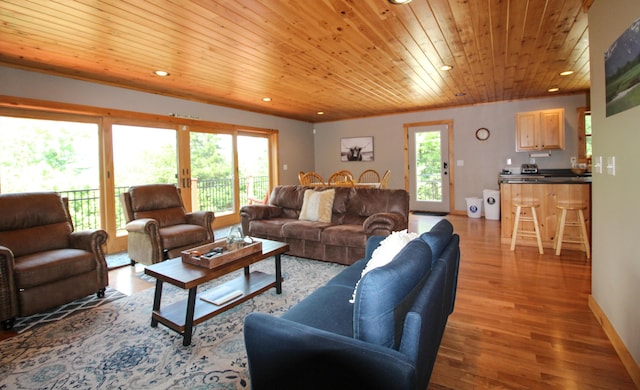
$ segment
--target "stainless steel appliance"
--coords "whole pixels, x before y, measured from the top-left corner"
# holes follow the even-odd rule
[[[538,166],[535,164],[522,164],[521,167],[521,173],[524,174],[537,174],[538,172]]]

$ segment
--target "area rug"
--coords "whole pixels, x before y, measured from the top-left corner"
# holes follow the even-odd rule
[[[0,388],[45,389],[93,388],[162,389],[243,389],[250,388],[246,354],[243,338],[243,319],[250,312],[264,312],[278,316],[345,268],[341,265],[286,256],[282,257],[283,291],[279,296],[271,289],[195,327],[191,346],[182,347],[182,337],[162,325],[155,328],[149,327],[154,288],[74,315],[46,325],[28,330],[16,336],[0,342]],[[162,305],[186,298],[186,291],[165,284]],[[273,272],[274,262],[268,259],[251,267],[264,272]],[[214,281],[200,287],[199,292],[216,286],[221,281]],[[241,270],[223,278],[228,279],[243,274]]]
[[[110,270],[121,267],[126,266],[131,266],[131,260],[129,257],[127,251],[121,252],[106,255],[105,258],[107,265],[108,270]]]
[[[26,317],[18,317],[13,328],[17,333],[22,333],[32,328],[59,320],[78,313],[78,312],[100,306],[121,298],[126,297],[126,295],[117,290],[107,286],[104,297],[99,299],[95,293],[88,296],[47,311]]]

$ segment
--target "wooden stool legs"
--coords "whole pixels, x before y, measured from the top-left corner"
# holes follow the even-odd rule
[[[590,259],[590,247],[588,237],[583,210],[585,206],[571,205],[558,205],[557,208],[561,210],[559,217],[559,221],[554,244],[555,254],[560,255],[563,242],[578,243],[583,244],[587,258]],[[568,240],[564,239],[564,231],[566,226],[573,227],[580,227],[580,240]],[[569,211],[577,211],[579,220],[575,222],[566,222],[567,212]]]
[[[544,254],[542,243],[536,210],[535,209],[538,204],[518,203],[516,205],[515,220],[512,235],[510,250],[514,251],[518,234],[523,237],[536,237],[538,248],[540,254]],[[521,221],[533,223],[534,230],[518,230]],[[522,208],[530,208],[532,217],[526,217],[521,215],[522,211]]]

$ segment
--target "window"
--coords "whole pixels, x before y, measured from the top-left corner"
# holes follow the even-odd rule
[[[591,115],[590,111],[586,108],[583,107],[578,109],[578,159],[582,161],[590,161],[592,154],[592,140],[591,119]]]
[[[239,126],[213,122],[185,120],[131,112],[110,110],[57,103],[50,110],[48,102],[12,98],[9,102],[0,97],[0,135],[2,150],[0,154],[0,192],[55,191],[68,198],[73,220],[77,229],[102,228],[108,232],[107,253],[126,250],[127,243],[124,217],[119,200],[120,193],[132,185],[155,183],[174,183],[180,188],[186,211],[213,210],[216,214],[214,228],[239,223],[239,207],[250,202],[260,201],[277,182],[277,130]]]

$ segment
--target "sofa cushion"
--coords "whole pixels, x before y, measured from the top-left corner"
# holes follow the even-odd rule
[[[208,237],[208,233],[206,229],[200,225],[181,224],[177,225],[159,228],[162,242],[162,248],[169,249],[177,248],[204,241],[206,241]]]
[[[322,191],[318,191],[307,189],[304,194],[303,204],[300,213],[299,218],[300,220],[324,222],[329,223],[331,220],[335,190],[333,189],[329,189]]]
[[[431,270],[431,251],[428,245],[422,240],[412,240],[401,250],[389,264],[375,269],[367,273],[359,282],[355,297],[353,314],[354,336],[357,339],[379,345],[397,349],[402,330],[403,321],[415,294],[419,289]]]
[[[267,238],[283,238],[283,234],[282,229],[284,224],[291,222],[292,220],[288,218],[271,218],[273,219],[255,220],[249,222],[250,226],[249,230],[249,234],[253,236]]]
[[[384,266],[393,260],[398,253],[412,240],[419,236],[415,233],[408,233],[406,229],[398,232],[393,232],[383,240],[373,252],[371,257],[362,271],[361,276],[362,277],[373,269]],[[354,303],[358,282],[356,283],[350,303]]]
[[[158,221],[160,227],[186,223],[185,211],[182,202],[179,191],[174,185],[155,184],[132,187],[129,191],[134,219],[152,218]]]
[[[8,247],[12,250],[14,258],[48,250],[66,248],[69,244],[69,235],[73,230],[65,207],[62,199],[56,192],[42,192],[40,193],[26,193],[4,194],[0,197],[0,207],[3,217],[0,221],[0,245]]]
[[[352,290],[351,287],[344,286],[337,284],[333,284],[320,287],[310,295],[283,314],[282,318],[301,323],[316,328],[348,337],[353,337],[353,306],[347,302]]]
[[[433,260],[434,261],[439,258],[440,254],[449,242],[453,233],[453,226],[449,220],[442,219],[429,231],[421,234],[420,238],[430,246],[432,252]]]
[[[15,269],[16,286],[22,289],[26,289],[54,282],[91,271],[97,268],[97,263],[92,253],[83,250],[75,249],[57,249],[20,257],[16,258]]]
[[[291,220],[282,226],[283,237],[290,239],[295,239],[313,241],[319,242],[321,239],[321,234],[323,229],[330,225],[329,223],[306,221]]]
[[[342,224],[340,225],[332,225],[328,226],[321,231],[321,241],[326,245],[353,247],[365,247],[367,238],[361,225]]]

